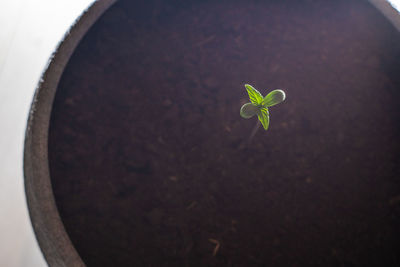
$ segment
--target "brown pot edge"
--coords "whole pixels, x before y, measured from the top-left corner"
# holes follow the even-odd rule
[[[58,211],[53,194],[49,172],[48,155],[48,138],[49,124],[54,97],[63,71],[75,49],[80,41],[90,28],[97,20],[116,0],[97,0],[88,7],[75,21],[68,32],[64,36],[55,51],[50,58],[35,91],[29,114],[25,136],[24,153],[24,157],[23,161],[25,189],[28,208],[33,228],[41,250],[49,266],[85,266],[85,264],[74,247],[66,232]]]

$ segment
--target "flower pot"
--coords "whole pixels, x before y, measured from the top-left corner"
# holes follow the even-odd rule
[[[57,51],[36,93],[28,127],[25,150],[25,168],[27,196],[35,233],[50,266],[249,266],[369,265],[394,266],[400,262],[397,252],[400,188],[398,183],[399,167],[399,76],[400,34],[376,8],[366,1],[270,1],[120,1],[109,7],[113,1],[98,1],[74,26]],[[283,88],[288,96],[284,103],[270,109],[270,126],[268,131],[258,130],[251,142],[246,142],[257,119],[244,120],[239,114],[240,105],[248,101],[244,83],[250,83],[264,94],[276,88]]]

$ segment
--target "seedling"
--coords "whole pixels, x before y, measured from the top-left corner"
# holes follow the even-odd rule
[[[240,114],[242,117],[247,119],[257,115],[259,120],[263,126],[266,131],[269,126],[270,121],[269,116],[269,112],[268,108],[280,103],[285,100],[286,95],[284,91],[279,89],[269,92],[264,98],[261,93],[249,84],[245,84],[245,87],[248,93],[251,102],[243,105],[240,110]],[[258,123],[256,127],[251,136],[252,137],[255,133],[258,128]]]

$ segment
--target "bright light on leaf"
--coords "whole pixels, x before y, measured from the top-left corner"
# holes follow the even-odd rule
[[[268,129],[270,120],[268,107],[271,107],[280,103],[284,101],[286,97],[285,91],[279,89],[269,92],[264,98],[261,93],[249,84],[245,84],[245,87],[248,93],[251,102],[243,105],[240,110],[240,115],[244,118],[248,119],[256,115],[266,131]]]

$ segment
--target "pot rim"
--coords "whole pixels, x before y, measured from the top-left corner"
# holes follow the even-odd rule
[[[382,15],[386,17],[395,28],[399,31],[400,31],[400,11],[396,10],[388,0],[369,0],[369,1],[378,11],[382,13]]]
[[[55,94],[62,74],[72,54],[82,38],[97,20],[116,0],[98,0],[93,3],[78,17],[64,36],[51,56],[43,73],[34,95],[29,114],[25,136],[24,153],[24,177],[26,198],[30,217],[37,241],[46,260],[49,266],[85,266],[85,265],[68,236],[63,224],[56,205],[52,189],[49,170],[48,155],[48,135],[51,112]]]

